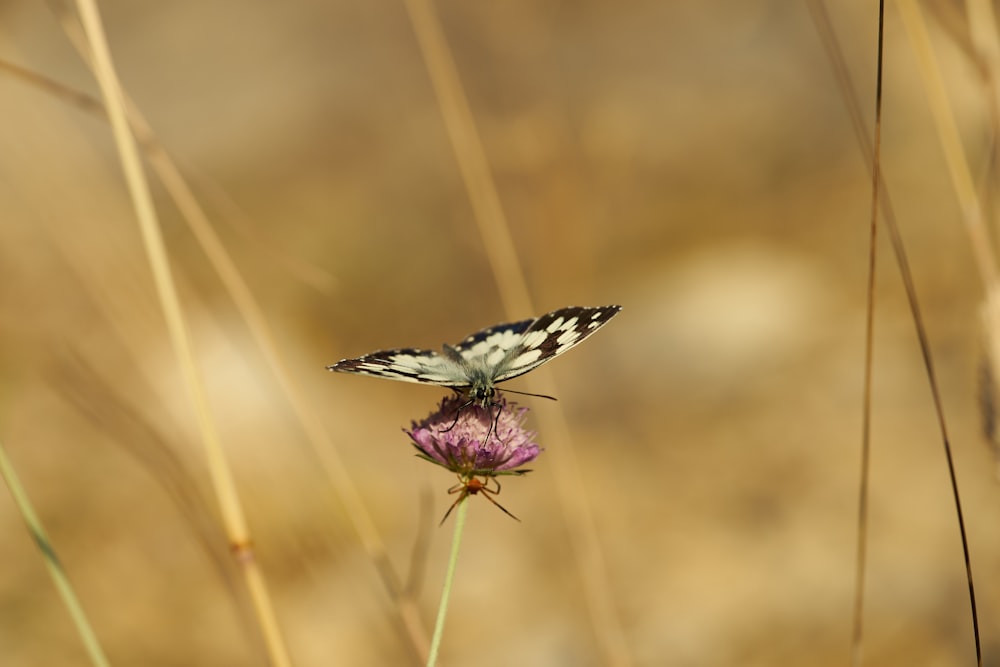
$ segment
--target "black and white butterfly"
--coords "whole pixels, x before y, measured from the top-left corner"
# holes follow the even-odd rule
[[[449,387],[467,395],[470,404],[477,404],[484,408],[492,405],[496,390],[496,384],[524,374],[576,346],[612,319],[622,309],[619,305],[597,307],[566,307],[533,319],[497,325],[472,334],[455,346],[444,344],[442,352],[416,349],[399,349],[379,351],[354,359],[345,359],[327,367],[330,371],[346,372],[396,380]]]

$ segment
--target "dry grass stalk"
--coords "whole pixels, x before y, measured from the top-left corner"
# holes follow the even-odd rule
[[[192,348],[161,232],[136,144],[129,127],[120,85],[117,78],[98,10],[93,0],[78,0],[77,5],[93,58],[94,68],[137,217],[160,302],[168,328],[197,416],[211,476],[231,546],[241,567],[272,664],[283,667],[291,664],[262,572],[255,558],[249,533],[230,467],[218,438],[197,360]]]

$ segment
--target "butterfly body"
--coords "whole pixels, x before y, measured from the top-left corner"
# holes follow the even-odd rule
[[[326,368],[332,371],[360,374],[388,379],[449,387],[459,391],[467,391],[469,400],[484,407],[492,404],[496,390],[495,385],[523,374],[552,359],[578,344],[605,324],[621,310],[619,305],[598,307],[570,307],[557,310],[537,318],[494,326],[472,334],[456,345],[444,345],[441,352],[407,348],[379,351],[358,358],[342,360]]]

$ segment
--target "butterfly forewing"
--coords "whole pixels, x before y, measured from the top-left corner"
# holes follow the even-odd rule
[[[494,382],[500,382],[523,374],[576,346],[613,318],[622,309],[619,305],[592,308],[584,307],[570,307],[551,312],[534,320],[525,331],[517,345],[510,349],[505,360],[498,365]]]
[[[536,319],[498,325],[472,334],[452,348],[445,346],[445,355],[431,350],[401,349],[375,352],[356,359],[345,359],[327,368],[332,371],[354,373],[389,379],[457,388],[469,388],[474,396],[493,397],[493,384],[519,376],[574,347],[609,321],[621,310],[620,306],[570,307],[551,312]]]
[[[497,325],[472,334],[454,347],[465,358],[470,359],[482,356],[490,357],[498,351],[502,352],[501,356],[520,343],[524,333],[536,320],[531,319],[518,322]]]

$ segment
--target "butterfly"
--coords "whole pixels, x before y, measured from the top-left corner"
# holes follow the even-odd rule
[[[483,407],[492,406],[497,384],[526,373],[574,347],[610,321],[622,308],[617,305],[596,307],[568,307],[553,311],[537,318],[497,325],[472,334],[456,345],[444,344],[441,352],[417,349],[398,349],[379,351],[354,359],[345,359],[327,367],[328,370],[452,388],[461,393],[467,392],[469,403]]]

